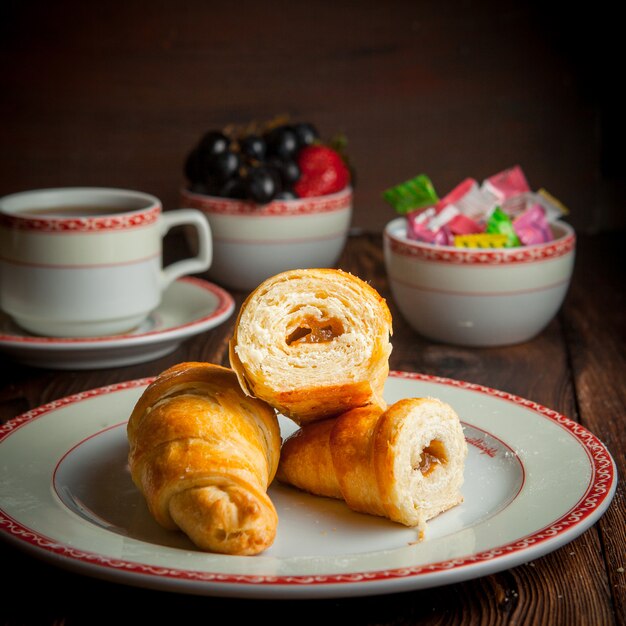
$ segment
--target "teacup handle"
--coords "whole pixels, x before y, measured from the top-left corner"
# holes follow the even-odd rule
[[[180,209],[170,212],[161,213],[161,236],[163,237],[172,227],[180,225],[190,225],[196,229],[198,237],[198,252],[196,256],[173,263],[164,268],[161,275],[163,290],[176,279],[186,275],[203,272],[209,269],[212,261],[212,241],[210,227],[206,218],[203,213],[195,209]]]

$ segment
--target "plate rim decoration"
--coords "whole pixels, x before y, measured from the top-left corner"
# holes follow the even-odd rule
[[[477,548],[465,555],[398,567],[358,568],[359,560],[366,562],[366,555],[354,555],[354,569],[330,571],[309,571],[303,565],[308,557],[282,559],[293,571],[286,573],[269,573],[252,557],[232,557],[208,554],[208,569],[171,566],[93,552],[70,545],[39,521],[48,532],[30,527],[20,521],[19,506],[0,497],[0,536],[21,548],[62,567],[90,575],[136,586],[202,595],[255,598],[323,598],[381,594],[420,589],[459,582],[511,568],[555,550],[582,534],[602,516],[612,501],[617,483],[617,470],[610,452],[598,438],[583,426],[556,411],[510,393],[477,384],[432,375],[391,370],[390,377],[417,389],[445,389],[470,403],[474,398],[501,407],[515,407],[520,416],[528,412],[530,426],[538,420],[539,434],[554,433],[554,445],[564,433],[568,437],[562,446],[576,445],[583,449],[577,462],[588,463],[589,476],[585,479],[569,474],[563,479],[572,483],[573,495],[578,500],[556,515],[552,512],[544,513],[551,517],[536,530],[501,543]],[[104,398],[107,404],[116,393],[132,390],[137,394],[155,378],[151,377],[123,382],[89,390],[53,401],[13,418],[0,427],[0,459],[7,441],[16,433],[28,428],[42,418],[57,419],[58,415],[95,398]],[[65,454],[85,440],[125,424],[128,415],[116,415],[109,424],[96,426],[89,421],[85,427],[87,435],[71,442],[67,433],[57,435]],[[50,488],[51,505],[67,511],[66,507]],[[47,466],[37,480],[44,480],[51,486],[53,478]],[[169,555],[172,549],[151,544],[153,552]],[[524,461],[522,473],[533,467],[531,457]],[[500,436],[505,446],[515,448],[515,442]],[[414,553],[404,553],[411,548],[394,549],[410,558]],[[340,560],[346,555],[338,554],[323,558]],[[486,415],[485,420],[512,419]],[[109,530],[100,528],[92,532],[115,534]],[[555,459],[542,459],[541,464],[559,462]],[[211,557],[215,557],[219,567],[210,566]],[[124,538],[130,542],[143,543],[138,539]],[[222,567],[222,563],[233,564],[231,569]],[[281,557],[267,558],[269,564]],[[380,558],[388,558],[382,550]]]

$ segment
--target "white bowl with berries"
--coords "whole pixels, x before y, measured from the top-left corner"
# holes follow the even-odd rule
[[[352,215],[352,173],[342,149],[338,143],[323,143],[315,127],[307,123],[290,124],[283,122],[208,131],[189,154],[185,163],[185,174],[188,184],[181,190],[180,207],[199,209],[209,221],[213,239],[213,262],[208,274],[210,279],[225,287],[246,291],[252,290],[267,278],[286,270],[320,267],[335,267],[345,246]]]

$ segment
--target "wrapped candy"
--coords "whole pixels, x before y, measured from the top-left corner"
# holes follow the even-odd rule
[[[508,239],[508,235],[504,234],[490,233],[479,233],[475,234],[459,235],[454,237],[454,243],[455,247],[472,248],[498,248],[507,247]]]
[[[478,184],[476,180],[472,178],[467,178],[463,181],[436,203],[436,208],[439,210],[451,204],[454,204],[469,193],[474,188],[478,188]]]
[[[551,222],[565,215],[569,214],[569,209],[542,187],[537,191],[537,201],[544,209],[546,213],[546,219]]]
[[[539,205],[543,208],[546,219],[550,222],[553,222],[560,218],[568,212],[566,208],[557,200],[546,191],[542,189],[537,192],[526,192],[508,199],[502,205],[502,210],[514,219],[535,205]]]
[[[488,178],[483,182],[482,189],[491,194],[501,203],[508,199],[531,190],[522,169],[518,165],[503,171]]]
[[[554,238],[553,237],[549,224],[546,219],[545,212],[542,206],[535,204],[517,217],[513,222],[513,227],[522,244],[525,245],[533,245],[550,241]]]
[[[467,178],[436,204],[436,208],[439,210],[448,205],[453,205],[464,215],[476,222],[483,220],[493,209],[497,202],[496,197],[488,191],[480,189],[477,182],[473,179]]]
[[[550,225],[568,212],[564,206],[544,189],[532,191],[521,168],[516,165],[484,180],[480,186],[474,178],[466,178],[443,197],[439,199],[430,179],[424,174],[384,191],[383,197],[400,213],[407,216],[407,238],[434,244],[461,247],[513,247],[536,244],[551,241],[553,237]]]
[[[496,207],[487,221],[485,232],[490,233],[506,235],[507,239],[506,247],[513,247],[520,246],[521,243],[516,233],[511,220],[507,214],[502,211],[500,207]]]
[[[412,239],[418,239],[423,228],[426,228],[426,225],[435,214],[436,213],[434,207],[428,207],[430,208],[412,211],[407,214],[407,236]]]
[[[463,235],[479,233],[483,232],[484,227],[474,220],[462,213],[460,213],[453,218],[452,218],[448,224],[451,232],[455,235]]]
[[[405,214],[417,209],[422,209],[434,205],[439,199],[429,178],[425,174],[421,174],[412,179],[386,190],[383,194],[384,199],[392,205],[398,213]]]
[[[448,227],[444,215],[444,219],[437,215],[434,207],[430,207],[420,211],[414,211],[408,214],[407,219],[407,237],[416,240],[439,245],[452,245],[453,241],[453,236]]]
[[[459,210],[453,205],[449,205],[438,212],[435,207],[436,214],[430,219],[428,226],[433,230],[438,231],[441,227],[451,224],[449,223],[460,215]]]
[[[448,228],[444,226],[435,231],[431,230],[424,224],[416,223],[412,230],[412,234],[409,238],[427,243],[439,245],[452,245],[453,237]]]

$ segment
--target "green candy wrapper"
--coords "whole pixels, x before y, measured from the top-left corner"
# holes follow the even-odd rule
[[[399,214],[405,214],[411,211],[433,206],[439,199],[429,178],[424,174],[420,174],[414,178],[384,191],[383,197]]]
[[[504,247],[517,247],[522,245],[515,231],[511,220],[507,214],[498,206],[496,207],[490,216],[487,222],[485,232],[492,234],[502,234],[507,236],[507,242]]]

